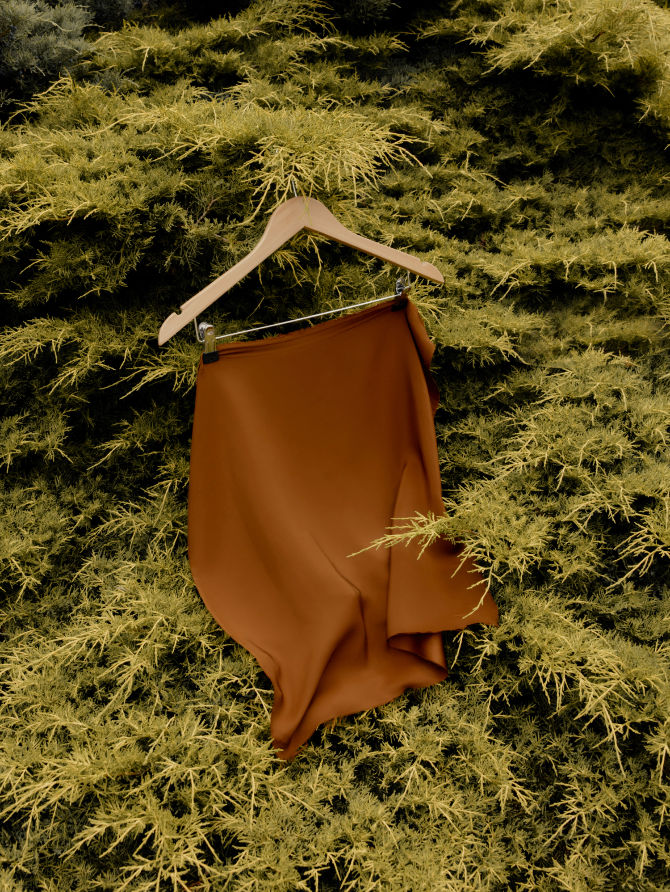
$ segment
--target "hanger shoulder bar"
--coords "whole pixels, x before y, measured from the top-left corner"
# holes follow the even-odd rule
[[[440,284],[444,284],[444,278],[437,268],[431,264],[413,256],[371,240],[347,230],[322,203],[314,199],[308,199],[309,205],[308,219],[305,223],[305,228],[385,261],[393,265],[411,272]]]
[[[286,202],[275,211],[271,216],[263,236],[253,250],[233,267],[204,288],[181,306],[179,314],[173,313],[165,321],[161,327],[158,338],[159,345],[163,344],[255,268],[264,260],[277,250],[303,227],[304,221],[297,206],[288,207],[291,202]]]

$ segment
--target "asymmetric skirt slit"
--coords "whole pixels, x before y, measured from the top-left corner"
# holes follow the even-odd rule
[[[444,515],[434,418],[439,396],[429,370],[434,348],[414,304],[395,311],[391,302],[279,337],[219,347],[219,362],[199,365],[192,439],[189,492],[188,543],[191,571],[202,600],[220,626],[255,657],[275,688],[270,730],[279,758],[291,759],[322,722],[388,703],[407,689],[434,685],[448,676],[440,632],[479,622],[496,625],[499,611],[470,559],[459,568],[462,546],[439,540],[427,547],[419,559],[419,543],[367,549],[370,544],[418,513]]]

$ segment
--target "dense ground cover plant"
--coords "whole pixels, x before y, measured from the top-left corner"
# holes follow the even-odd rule
[[[74,66],[7,119],[0,130],[0,265],[3,325],[0,338],[0,889],[8,892],[183,889],[288,890],[640,890],[668,889],[670,557],[668,184],[670,13],[648,0],[446,2],[408,19],[404,32],[345,26],[353,11],[299,0],[261,0],[228,17],[178,25],[133,23],[88,38]],[[501,612],[501,626],[444,634],[451,679],[320,729],[304,752],[288,765],[274,758],[269,735],[270,685],[253,659],[213,623],[191,582],[186,554],[189,441],[200,348],[188,328],[160,349],[155,339],[164,317],[253,248],[273,207],[290,193],[291,176],[354,230],[424,257],[444,272],[445,287],[417,284],[413,295],[437,348],[433,367],[442,397],[436,420],[447,516],[409,519],[376,545],[398,547],[410,536],[460,538],[486,574]],[[392,293],[397,270],[303,232],[206,312],[221,333]]]

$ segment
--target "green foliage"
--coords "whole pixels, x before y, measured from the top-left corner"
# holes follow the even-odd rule
[[[667,102],[670,11],[645,0],[544,4],[503,1],[431,4],[401,34],[363,24],[363,4],[329,7],[301,0],[262,0],[230,16],[173,28],[141,20],[89,38],[70,72],[24,103],[0,129],[0,468],[0,887],[7,892],[192,889],[427,892],[661,890],[670,888],[670,587],[670,411]],[[253,659],[215,624],[192,585],[186,553],[188,473],[195,377],[201,350],[189,328],[158,348],[157,331],[170,312],[252,250],[273,208],[292,193],[291,180],[324,201],[352,230],[421,256],[444,272],[445,287],[415,282],[412,294],[437,348],[432,368],[442,396],[436,420],[447,515],[403,518],[373,548],[443,537],[460,540],[484,572],[500,608],[500,626],[444,634],[450,679],[323,727],[292,763],[276,760],[269,733],[272,687]],[[398,270],[303,232],[206,311],[220,334],[391,294]],[[408,17],[408,7],[379,4],[378,15]]]
[[[5,0],[0,7],[0,102],[4,104],[17,97],[25,97],[39,89],[43,89],[61,72],[65,72],[75,64],[77,57],[88,47],[81,31],[90,21],[90,16],[86,9],[68,0],[64,0],[52,6],[43,0]]]

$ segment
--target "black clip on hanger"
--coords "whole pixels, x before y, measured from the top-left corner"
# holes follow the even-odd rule
[[[409,272],[407,272],[407,282],[401,277],[398,278],[396,282],[396,291],[395,300],[392,308],[392,312],[398,311],[405,308],[408,302],[408,293],[410,289]]]
[[[205,322],[198,324],[195,318],[194,323],[196,331],[196,337],[199,342],[204,344],[204,351],[202,357],[204,364],[216,362],[220,359],[216,346],[215,330],[213,325]]]

